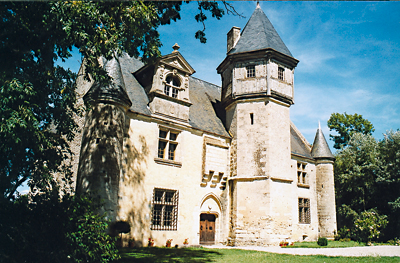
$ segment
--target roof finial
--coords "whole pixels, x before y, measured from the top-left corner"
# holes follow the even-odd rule
[[[180,47],[176,42],[172,48],[175,50],[172,52],[178,52],[178,51]]]
[[[257,2],[257,7],[255,8],[260,8],[260,5],[258,0]]]
[[[319,125],[318,129],[321,130],[321,127],[320,122],[319,120]]]

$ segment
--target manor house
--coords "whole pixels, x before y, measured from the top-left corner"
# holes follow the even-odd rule
[[[221,87],[191,76],[195,71],[180,52],[177,43],[172,52],[147,65],[126,54],[101,63],[113,78],[112,83],[106,86],[86,81],[80,76],[77,81],[79,101],[89,107],[83,119],[78,121],[83,130],[72,148],[78,157],[76,188],[77,193],[90,192],[104,200],[103,210],[113,222],[123,221],[130,224],[130,232],[122,235],[126,239],[134,239],[137,245],[146,245],[149,238],[153,239],[156,246],[164,246],[168,238],[172,240],[172,245],[182,245],[186,238],[190,244],[267,245],[276,244],[284,240],[292,241],[315,240],[319,237],[332,238],[336,231],[336,223],[333,168],[334,159],[321,129],[317,129],[314,142],[311,146],[290,120],[290,108],[294,101],[294,70],[298,63],[286,46],[261,8],[257,7],[243,30],[235,26],[227,33],[227,56],[216,69],[222,80]]]

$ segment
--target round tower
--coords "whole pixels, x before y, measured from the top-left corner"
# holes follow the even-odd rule
[[[76,194],[89,193],[99,199],[102,205],[99,212],[106,213],[107,218],[114,220],[117,212],[119,184],[122,166],[121,162],[122,156],[126,113],[128,108],[132,105],[126,91],[118,57],[114,58],[104,63],[104,68],[112,79],[110,83],[103,85],[95,82],[83,98],[87,108],[83,133],[77,179]]]
[[[334,171],[333,166],[335,158],[331,152],[321,128],[319,125],[314,141],[311,154],[316,161],[316,182],[319,225],[319,237],[325,237],[332,240],[337,231],[336,212],[335,201],[334,178]]]

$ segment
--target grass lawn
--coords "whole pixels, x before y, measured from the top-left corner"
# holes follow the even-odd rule
[[[248,263],[267,262],[302,262],[306,263],[317,262],[379,262],[400,262],[400,257],[331,257],[318,255],[310,256],[286,255],[255,251],[234,249],[217,249],[195,248],[176,248],[154,247],[147,247],[143,248],[125,248],[120,250],[121,259],[113,263],[123,263],[144,262],[148,263],[157,262],[199,262],[224,262],[244,262]]]
[[[282,247],[285,248],[330,248],[349,247],[364,246],[364,243],[361,244],[355,241],[350,241],[346,242],[340,241],[328,241],[328,245],[326,246],[320,246],[316,243],[318,242],[295,242],[293,246]]]

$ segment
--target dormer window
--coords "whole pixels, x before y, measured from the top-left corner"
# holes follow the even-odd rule
[[[247,76],[247,78],[254,78],[255,76],[255,66],[253,65],[249,65],[251,66],[246,66]]]
[[[164,93],[168,96],[175,98],[178,98],[178,94],[180,86],[180,82],[178,78],[178,77],[170,75],[166,77],[166,79],[164,89]]]
[[[278,79],[283,81],[284,79],[284,73],[285,69],[282,67],[278,67]]]

